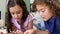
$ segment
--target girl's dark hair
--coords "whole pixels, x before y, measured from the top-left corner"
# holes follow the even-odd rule
[[[20,6],[21,7],[23,11],[23,15],[21,21],[22,19],[22,22],[23,24],[26,19],[29,13],[28,11],[25,3],[24,0],[9,0],[7,6],[7,10],[5,18],[7,20],[5,20],[8,31],[13,29],[11,28],[12,24],[11,19],[12,17],[9,10],[10,7],[14,7],[16,4]]]
[[[36,5],[43,5],[43,4],[47,6],[49,6],[50,10],[51,9],[55,11],[52,11],[54,15],[55,16],[60,15],[60,4],[58,0],[34,0],[34,2],[32,4],[32,10],[34,13],[37,9],[36,10]]]

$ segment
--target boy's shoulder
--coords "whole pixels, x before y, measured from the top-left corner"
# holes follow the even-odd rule
[[[56,34],[57,32],[60,33],[60,16],[57,16],[55,24]]]
[[[56,22],[60,24],[60,16],[57,16],[56,21]]]
[[[56,18],[59,22],[60,20],[60,16],[57,16],[57,18]]]

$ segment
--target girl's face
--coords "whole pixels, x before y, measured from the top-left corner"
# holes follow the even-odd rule
[[[53,15],[51,8],[50,10],[48,6],[44,5],[36,5],[37,10],[40,14],[40,15],[43,19],[45,21],[49,20]]]
[[[21,7],[19,5],[15,5],[14,7],[9,8],[12,18],[17,19],[15,20],[20,21],[22,17],[22,12],[23,12]]]

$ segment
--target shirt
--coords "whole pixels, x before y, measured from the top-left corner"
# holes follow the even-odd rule
[[[24,24],[23,28],[24,26],[23,33],[26,29],[27,31],[28,24],[31,23],[29,22],[33,20],[32,16],[29,14],[26,19],[24,23]],[[13,18],[11,20],[13,24],[17,29],[21,30],[21,25],[17,23],[19,22],[15,21],[17,20]],[[25,30],[24,31],[24,29],[25,29]]]
[[[55,17],[57,18],[53,18],[53,17],[48,20],[49,21],[44,21],[45,23],[45,28],[48,29],[49,33],[52,34],[60,34],[60,16]]]

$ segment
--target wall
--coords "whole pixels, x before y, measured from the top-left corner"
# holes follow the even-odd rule
[[[6,8],[6,2],[7,4],[6,0],[0,0],[0,7],[1,15],[1,19],[5,20],[5,16]]]
[[[30,11],[30,0],[24,0],[26,4],[28,11]]]

